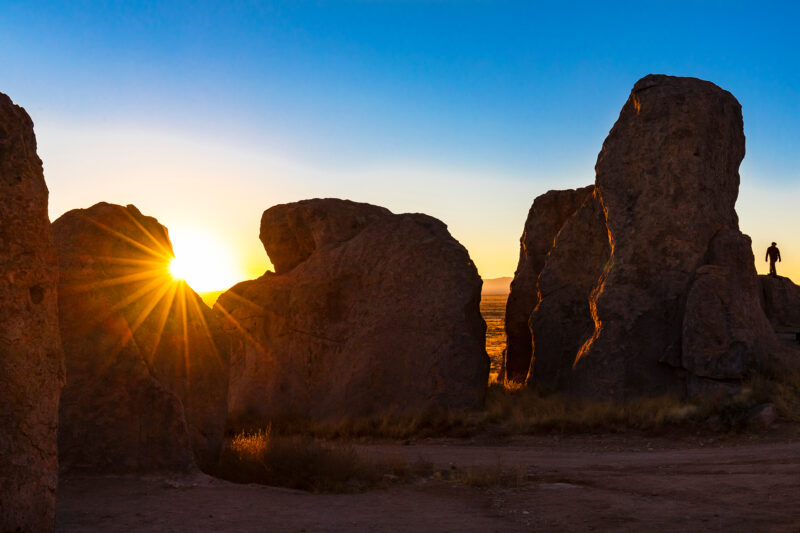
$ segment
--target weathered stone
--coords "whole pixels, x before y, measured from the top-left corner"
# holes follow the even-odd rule
[[[592,393],[602,396],[620,398],[632,395],[680,392],[685,386],[682,373],[672,369],[682,367],[682,338],[686,300],[699,268],[708,263],[709,246],[715,235],[726,230],[738,231],[738,221],[734,208],[739,186],[738,166],[744,155],[744,138],[740,105],[732,95],[713,84],[698,79],[650,75],[637,82],[598,158],[596,185],[604,207],[612,249],[609,265],[590,302],[597,317],[594,335],[581,351],[576,369],[594,376],[598,385]],[[720,290],[720,280],[709,282],[705,293]],[[717,320],[731,320],[735,315],[717,314]],[[717,328],[731,330],[736,325],[718,324]],[[719,360],[721,353],[707,354],[709,358]],[[740,278],[734,271],[722,277]],[[699,356],[687,354],[687,362]],[[752,263],[740,266],[752,270]]]
[[[185,282],[174,280],[167,270],[173,253],[166,229],[153,218],[144,216],[134,207],[100,203],[90,208],[69,211],[52,224],[60,265],[59,308],[68,377],[61,404],[60,456],[65,467],[106,471],[187,470],[196,462],[203,469],[213,466],[221,445],[227,410],[227,343],[212,312]]]
[[[614,399],[667,393],[681,395],[729,389],[753,372],[765,371],[777,365],[797,368],[798,355],[778,341],[760,306],[760,291],[749,239],[740,233],[734,208],[739,186],[738,166],[745,153],[741,109],[733,95],[708,82],[695,79],[650,75],[637,82],[598,158],[594,203],[586,202],[560,229],[552,249],[538,252],[545,265],[527,273],[536,279],[540,300],[532,315],[534,362],[530,382],[575,394]]]
[[[287,416],[335,418],[376,414],[417,412],[430,407],[467,408],[482,404],[488,377],[488,358],[484,349],[485,325],[479,311],[481,281],[467,251],[450,236],[442,222],[421,214],[395,215],[379,207],[335,199],[319,199],[275,206],[263,213],[261,233],[266,250],[279,272],[239,284],[221,296],[213,309],[226,319],[231,332],[243,333],[232,352],[229,409],[233,421],[265,423]]]
[[[590,295],[596,286],[609,257],[609,243],[602,206],[597,194],[593,193],[586,197],[581,207],[565,222],[557,237],[538,278],[540,301],[531,316],[530,326],[533,339],[534,353],[529,382],[552,390],[569,391],[579,388],[579,384],[573,383],[575,375],[572,370],[578,350],[594,333],[594,324],[589,304]]]
[[[772,326],[777,331],[795,333],[800,332],[800,287],[794,283],[787,277],[766,275],[761,275],[759,279],[762,296],[762,304],[764,311]]]
[[[509,381],[524,382],[528,374],[531,362],[532,348],[532,340],[529,323],[532,312],[539,302],[538,291],[538,278],[556,236],[568,218],[573,215],[594,188],[589,186],[575,190],[551,191],[536,198],[531,206],[520,241],[520,257],[506,305],[505,326],[507,341],[505,356],[505,379]]]
[[[63,355],[59,336],[57,310],[57,261],[48,218],[48,191],[44,180],[41,160],[37,156],[33,122],[22,108],[14,105],[8,96],[0,93],[0,238],[0,407],[0,531],[42,532],[53,531],[58,468],[57,455],[57,428],[59,395],[64,382]]]
[[[276,274],[283,274],[307,259],[316,251],[336,246],[349,240],[371,223],[391,213],[387,209],[377,206],[352,202],[297,202],[292,209],[268,209],[263,213],[260,228],[260,239],[269,253]]]
[[[783,351],[760,305],[759,281],[755,268],[750,239],[735,229],[727,229],[719,232],[711,241],[706,257],[706,264],[697,269],[687,296],[683,321],[681,366],[695,376],[717,380],[733,380],[743,378],[749,371],[762,367],[768,358]]]

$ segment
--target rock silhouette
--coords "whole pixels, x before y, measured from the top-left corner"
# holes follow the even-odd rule
[[[534,355],[530,382],[593,397],[619,399],[639,395],[700,393],[777,361],[787,363],[789,358],[778,342],[759,304],[760,294],[749,238],[740,233],[734,208],[739,186],[738,167],[745,153],[741,107],[732,95],[712,83],[692,78],[651,75],[638,81],[604,144],[596,165],[595,204],[588,202],[562,225],[540,271],[535,271],[541,300],[532,317]]]
[[[610,250],[601,202],[596,191],[592,190],[574,214],[568,218],[556,236],[538,280],[538,289],[542,299],[530,316],[532,344],[535,348],[535,371],[531,375],[532,382],[551,390],[571,391],[580,388],[580,383],[575,383],[576,375],[572,369],[576,354],[583,344],[590,339],[594,331],[594,324],[589,303],[589,297],[603,271],[609,256]]]
[[[485,350],[485,324],[479,312],[481,281],[467,251],[448,234],[445,224],[421,213],[396,215],[381,207],[335,199],[316,199],[274,206],[263,213],[260,237],[277,271],[237,285],[220,297],[214,308],[226,321],[236,345],[232,350],[229,407],[232,421],[265,423],[287,416],[334,418],[375,414],[418,412],[429,407],[468,408],[482,404],[490,367]]]
[[[520,243],[520,257],[507,302],[505,325],[507,344],[505,355],[505,376],[508,381],[525,381],[530,368],[532,351],[532,339],[529,325],[530,315],[539,302],[538,287],[538,279],[554,240],[567,219],[573,215],[594,188],[590,186],[575,190],[551,191],[536,198],[529,211]]]
[[[227,343],[213,313],[185,283],[173,280],[166,269],[173,254],[167,231],[156,219],[142,215],[135,207],[101,203],[86,209],[71,210],[52,224],[61,273],[59,289],[60,324],[67,364],[67,384],[62,395],[59,452],[65,468],[120,472],[132,471],[193,469],[195,463],[205,470],[215,463],[221,444],[227,411]]]
[[[800,287],[794,283],[787,277],[771,275],[759,275],[759,281],[762,293],[762,303],[764,311],[772,326],[776,331],[796,333],[800,331]]]
[[[0,92],[0,248],[0,393],[0,527],[0,531],[52,531],[54,527],[55,501],[58,468],[57,453],[58,399],[64,381],[63,356],[59,335],[57,311],[57,260],[48,217],[48,192],[43,175],[42,164],[36,153],[37,146],[32,121],[25,111]]]

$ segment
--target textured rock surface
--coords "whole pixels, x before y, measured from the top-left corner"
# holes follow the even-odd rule
[[[203,469],[214,463],[222,441],[227,410],[227,343],[212,312],[184,282],[176,282],[168,273],[168,264],[173,254],[167,231],[156,219],[142,215],[135,207],[101,203],[87,209],[69,211],[52,224],[60,262],[59,308],[68,379],[62,398],[59,452],[65,467],[106,471],[181,470],[191,468],[195,461]]]
[[[734,229],[720,231],[712,240],[706,258],[707,263],[698,269],[687,296],[682,333],[682,357],[680,366],[686,369],[696,379],[728,380],[742,378],[749,369],[756,369],[767,362],[767,358],[780,353],[782,349],[760,305],[759,282],[755,268],[750,239]]]
[[[241,283],[222,295],[213,309],[226,319],[231,331],[245,332],[232,352],[229,407],[232,420],[264,422],[285,416],[336,418],[383,413],[417,412],[430,407],[475,407],[483,401],[488,375],[488,358],[484,349],[485,325],[479,311],[481,281],[465,249],[450,236],[442,222],[421,214],[394,215],[383,208],[335,199],[319,199],[275,206],[264,212],[260,236],[279,274],[268,273],[256,280]]]
[[[505,356],[505,378],[510,381],[524,382],[528,374],[532,356],[532,340],[529,324],[531,313],[538,303],[538,278],[556,236],[568,218],[577,210],[594,188],[589,186],[575,190],[551,191],[536,198],[530,209],[520,243],[520,256],[507,302],[505,325],[507,344]]]
[[[59,335],[57,311],[57,261],[48,218],[48,192],[43,175],[42,164],[37,155],[33,124],[26,112],[0,92],[0,240],[0,407],[0,531],[52,531],[54,526],[55,496],[58,469],[56,440],[59,395],[64,382],[63,357]]]
[[[800,332],[800,287],[786,277],[779,276],[761,275],[759,279],[762,295],[762,304],[767,317],[775,331]]]
[[[259,237],[268,252],[276,274],[283,274],[307,259],[316,251],[334,247],[349,240],[371,223],[390,214],[387,209],[377,206],[352,202],[297,202],[292,208],[268,209],[262,215]]]
[[[531,328],[535,357],[531,367],[531,382],[552,390],[569,391],[576,388],[572,367],[579,349],[594,333],[594,325],[589,304],[590,295],[602,273],[609,256],[609,244],[603,211],[597,194],[591,193],[584,201],[580,208],[566,222],[558,234],[539,277],[538,284],[541,300],[531,316]]]
[[[708,263],[707,255],[712,238],[723,230],[738,231],[738,220],[734,209],[739,183],[738,167],[745,153],[741,106],[731,94],[711,83],[695,79],[650,75],[637,82],[603,146],[596,167],[596,185],[603,202],[612,248],[609,266],[592,300],[597,318],[594,336],[581,354],[587,363],[585,371],[595,376],[595,394],[614,397],[679,391],[682,381],[672,367],[680,367],[686,299],[698,268]],[[728,324],[716,324],[718,331],[736,327]],[[700,355],[695,356],[719,359],[719,353]],[[718,315],[716,320],[732,319],[734,315]],[[752,271],[752,259],[741,267]],[[733,271],[723,277],[739,278]]]
[[[567,220],[545,257],[544,266],[535,271],[541,301],[532,314],[534,361],[530,382],[577,394],[616,399],[653,394],[698,394],[737,382],[753,372],[777,364],[797,366],[797,356],[778,341],[760,305],[761,294],[748,236],[741,235],[734,207],[739,187],[738,167],[745,153],[741,108],[733,95],[708,82],[697,79],[652,75],[638,81],[598,156],[594,203],[588,202]]]

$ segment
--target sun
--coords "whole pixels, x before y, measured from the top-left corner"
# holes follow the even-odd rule
[[[169,265],[169,271],[174,278],[185,281],[193,289],[198,292],[209,292],[227,289],[242,278],[232,260],[232,255],[229,249],[216,235],[192,229],[177,228],[169,232],[175,255]]]
[[[180,280],[185,280],[192,275],[190,263],[184,258],[175,257],[170,261],[169,265],[169,269],[170,273],[175,279]]]

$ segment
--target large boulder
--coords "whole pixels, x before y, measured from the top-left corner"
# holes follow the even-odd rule
[[[545,265],[535,272],[540,301],[532,314],[534,360],[529,382],[576,394],[615,399],[654,394],[698,394],[744,378],[750,373],[779,363],[797,365],[793,355],[780,345],[760,306],[760,290],[748,237],[740,234],[735,207],[739,183],[738,167],[745,153],[741,106],[731,94],[711,83],[697,79],[650,75],[636,83],[597,160],[594,200],[585,202],[563,225],[545,259]]]
[[[531,314],[530,325],[535,355],[529,382],[550,390],[571,391],[581,387],[575,381],[573,369],[576,355],[583,344],[591,338],[595,326],[589,303],[590,296],[595,287],[609,257],[610,247],[601,203],[597,192],[593,191],[585,199],[574,215],[567,219],[555,238],[538,279],[540,301]]]
[[[57,452],[57,432],[59,396],[64,382],[63,355],[58,329],[57,298],[58,267],[48,216],[48,195],[31,119],[23,109],[13,104],[9,97],[0,92],[0,240],[0,406],[0,531],[52,531],[54,526],[55,502],[58,469]]]
[[[481,280],[466,250],[449,235],[444,223],[423,214],[396,215],[381,207],[335,199],[316,199],[271,207],[262,215],[261,239],[276,269],[253,281],[242,282],[221,296],[214,308],[227,322],[235,346],[232,351],[229,408],[233,423],[266,423],[286,417],[337,418],[377,414],[418,412],[430,407],[469,408],[482,404],[486,388],[489,364],[485,349],[485,324],[479,312]]]
[[[213,313],[186,283],[172,278],[167,269],[173,254],[167,231],[156,219],[142,215],[135,207],[100,203],[90,208],[70,211],[52,223],[61,273],[59,289],[59,313],[67,366],[67,385],[63,391],[59,439],[60,455],[64,468],[110,471],[187,470],[197,465],[206,470],[214,465],[223,439],[227,407],[227,342]]]
[[[536,198],[531,206],[520,241],[520,256],[507,301],[505,318],[506,346],[504,367],[506,381],[524,382],[528,374],[532,355],[532,339],[529,323],[532,312],[539,302],[538,278],[556,236],[568,218],[573,215],[593,190],[592,185],[575,190],[562,190],[550,191]]]

